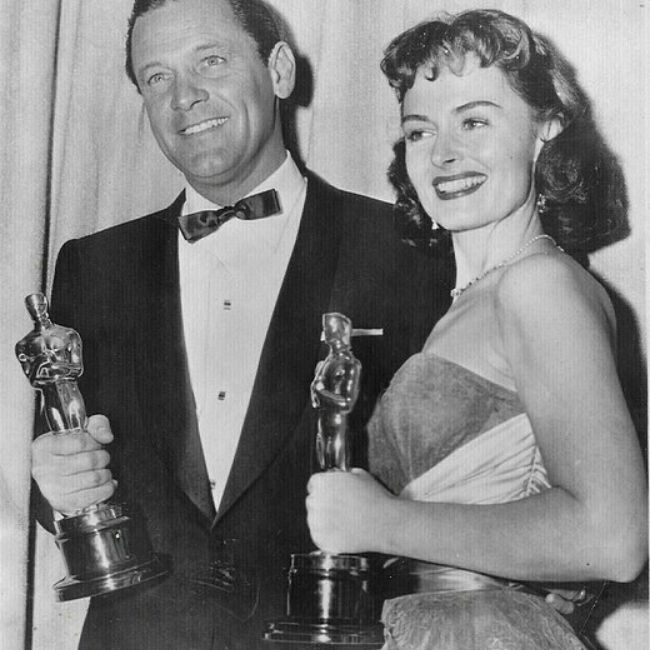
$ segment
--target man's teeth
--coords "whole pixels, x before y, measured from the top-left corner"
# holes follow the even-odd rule
[[[219,118],[214,118],[186,128],[183,132],[186,135],[190,135],[202,132],[206,130],[220,126],[226,122],[228,118],[224,117]]]
[[[484,183],[485,177],[479,176],[472,176],[451,181],[441,182],[436,184],[436,189],[442,193],[452,193],[462,191]]]

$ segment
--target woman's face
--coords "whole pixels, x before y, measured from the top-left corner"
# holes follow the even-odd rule
[[[459,231],[477,228],[504,219],[525,204],[531,192],[534,164],[542,143],[538,136],[542,128],[534,119],[532,110],[521,97],[512,90],[503,72],[497,67],[480,68],[474,56],[468,55],[461,75],[456,75],[444,67],[436,81],[428,81],[420,70],[413,86],[406,94],[402,106],[402,122],[406,143],[406,163],[409,176],[423,207],[432,219],[448,230]]]

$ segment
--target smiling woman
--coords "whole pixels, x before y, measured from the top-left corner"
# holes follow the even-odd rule
[[[482,67],[476,55],[468,55],[458,73],[444,67],[435,83],[431,83],[426,70],[420,70],[402,104],[407,170],[424,211],[435,216],[436,222],[448,230],[461,231],[481,226],[509,216],[528,202],[534,202],[533,169],[543,141],[552,138],[560,122],[536,122],[531,108],[510,86],[500,69],[494,66]]]
[[[0,134],[0,174],[3,184],[3,204],[0,300],[4,341],[16,342],[27,328],[22,297],[37,288],[49,289],[56,253],[63,242],[131,219],[172,201],[182,186],[182,177],[160,153],[150,133],[140,97],[124,73],[124,38],[133,1],[83,2],[74,0],[28,3],[1,0],[3,18],[0,22],[0,76],[5,93],[0,108],[4,128]],[[397,105],[377,66],[382,49],[400,31],[430,16],[436,7],[455,9],[477,6],[472,0],[432,4],[431,0],[354,0],[269,0],[291,25],[300,54],[312,70],[311,82],[300,86],[308,106],[297,109],[299,147],[305,164],[341,188],[394,200],[385,172],[398,131]],[[521,16],[535,29],[551,36],[570,60],[579,66],[580,79],[597,109],[596,115],[625,172],[628,200],[623,196],[618,208],[629,205],[630,235],[590,255],[592,269],[607,282],[616,297],[620,364],[641,429],[646,421],[644,258],[647,203],[641,123],[646,110],[642,91],[647,58],[644,26],[647,9],[639,2],[568,3],[564,0],[545,0],[539,3],[501,0],[494,5]],[[0,349],[1,366],[8,369],[0,393],[0,429],[2,433],[2,535],[0,615],[4,649],[69,650],[77,648],[85,602],[56,604],[50,586],[61,577],[60,557],[49,535],[37,525],[36,560],[27,571],[29,471],[33,394],[18,372],[11,344]],[[616,615],[605,621],[607,650],[647,649],[647,602],[642,602],[636,620]],[[604,605],[608,614],[622,598],[647,596],[647,581],[639,581],[635,591],[622,584]],[[432,240],[435,235],[427,227],[407,234]],[[538,191],[540,169],[549,158],[546,147],[536,167]],[[585,139],[578,138],[573,149],[584,152]],[[549,199],[552,208],[541,219],[559,212]],[[137,0],[140,7],[160,0]],[[24,631],[24,615],[33,616]],[[260,56],[266,60],[272,45]]]
[[[369,425],[369,472],[329,473],[311,476],[307,501],[311,535],[321,550],[340,553],[375,552],[397,556],[386,564],[392,593],[384,606],[385,650],[481,650],[489,646],[540,650],[585,647],[566,622],[531,588],[529,583],[603,580],[632,581],[646,562],[646,491],[642,456],[617,375],[614,339],[616,328],[613,307],[603,287],[544,231],[548,225],[567,247],[577,241],[589,248],[599,231],[600,213],[583,214],[600,161],[588,155],[576,172],[569,157],[540,161],[570,136],[588,112],[577,104],[581,94],[557,55],[519,19],[499,11],[477,10],[416,25],[393,40],[381,65],[399,98],[404,139],[391,175],[401,193],[407,187],[411,196],[397,200],[417,214],[418,239],[430,245],[443,230],[453,250],[457,273],[452,306],[434,327],[422,351],[406,361],[385,393]],[[562,203],[561,225],[556,210],[542,217],[541,189]],[[566,175],[562,193],[548,180]],[[574,161],[586,151],[572,152]]]

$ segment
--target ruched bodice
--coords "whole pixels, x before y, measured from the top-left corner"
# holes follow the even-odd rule
[[[371,471],[397,495],[406,490],[404,495],[417,500],[432,500],[462,503],[495,503],[515,500],[549,486],[532,429],[517,394],[455,363],[434,354],[423,352],[411,357],[396,374],[380,403],[369,425],[369,456]]]
[[[422,352],[410,358],[395,375],[369,423],[369,462],[371,472],[394,493],[412,500],[452,503],[489,504],[510,502],[550,488],[544,464],[529,420],[517,393],[493,382],[462,366],[434,354]],[[497,650],[523,650],[584,649],[564,619],[541,598],[519,591],[516,584],[454,568],[405,559],[388,561],[386,569],[390,585],[383,611],[386,639],[384,650],[482,650],[488,647]]]

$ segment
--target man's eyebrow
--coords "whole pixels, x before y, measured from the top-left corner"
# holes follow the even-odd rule
[[[138,75],[153,67],[163,67],[162,63],[158,61],[151,61],[141,66],[135,71],[137,76]]]
[[[208,50],[214,49],[215,48],[226,49],[226,45],[222,42],[214,41],[197,46],[194,50],[196,52],[202,52]]]
[[[216,48],[220,48],[225,49],[225,45],[216,41],[197,46],[193,51],[196,53],[200,53]],[[152,67],[165,67],[165,64],[161,61],[157,60],[153,60],[142,65],[135,71],[136,75],[147,70]]]

